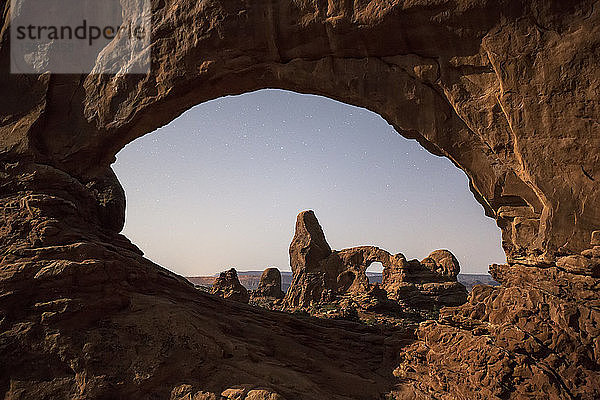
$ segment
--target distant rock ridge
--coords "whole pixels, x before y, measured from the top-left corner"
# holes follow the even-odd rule
[[[470,293],[474,285],[482,284],[494,286],[498,286],[500,284],[494,280],[491,275],[485,274],[459,273],[457,277],[457,281],[464,285]],[[241,284],[250,291],[258,288],[263,271],[258,270],[238,271],[238,278]],[[186,278],[195,285],[209,289],[214,283],[219,274],[214,275],[198,276],[187,276]],[[290,287],[293,277],[290,271],[280,271],[282,282],[282,291],[285,293]],[[367,275],[371,283],[381,283],[382,279],[382,273],[367,271]]]

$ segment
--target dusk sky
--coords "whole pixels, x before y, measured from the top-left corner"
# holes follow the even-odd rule
[[[225,97],[196,106],[166,126],[131,143],[120,152],[113,167],[127,194],[127,214],[124,232],[154,262],[185,276],[208,275],[233,267],[239,270],[261,270],[272,265],[289,271],[288,246],[293,236],[296,214],[302,210],[313,209],[332,248],[339,249],[360,245],[375,245],[394,253],[401,252],[408,258],[422,259],[435,249],[448,248],[460,259],[462,273],[486,273],[490,263],[503,263],[505,258],[500,246],[500,231],[493,219],[487,218],[469,190],[467,177],[448,160],[428,153],[416,141],[403,138],[376,113],[321,97],[278,90],[264,90],[237,96]]]

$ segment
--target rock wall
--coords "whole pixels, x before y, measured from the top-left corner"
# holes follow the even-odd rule
[[[595,266],[594,276],[553,265],[544,270],[526,265],[491,265],[492,275],[503,287],[476,286],[470,295],[469,303],[457,308],[443,309],[439,320],[423,323],[417,333],[419,340],[402,352],[400,362],[394,373],[402,382],[396,396],[403,398],[411,393],[422,393],[424,398],[447,398],[492,399],[512,398],[595,399],[600,397],[599,365],[600,355],[600,301],[598,297],[600,258],[593,259],[588,250],[585,261]]]
[[[509,265],[492,269],[502,288],[476,290],[467,305],[451,311],[450,317],[420,328],[417,343],[403,355],[415,365],[398,364],[399,397],[475,398],[481,385],[494,396],[507,399],[546,393],[553,398],[599,398],[598,278],[589,253],[591,232],[600,230],[600,113],[599,88],[600,10],[595,1],[505,0],[318,2],[300,0],[267,2],[152,0],[152,73],[148,75],[14,75],[9,73],[9,1],[0,2],[0,250],[0,391],[8,398],[42,397],[121,398],[160,396],[183,382],[193,393],[206,389],[219,394],[235,376],[261,386],[276,386],[283,396],[314,398],[372,397],[391,388],[386,372],[374,367],[357,373],[354,367],[382,357],[383,351],[365,358],[335,344],[347,340],[359,347],[363,340],[340,332],[339,340],[314,347],[294,333],[295,320],[285,321],[279,344],[307,350],[284,357],[275,350],[264,357],[276,361],[278,382],[299,381],[294,388],[266,380],[272,372],[250,373],[251,353],[272,350],[266,326],[280,326],[270,314],[255,314],[260,322],[239,341],[235,321],[249,311],[223,305],[230,318],[215,310],[214,301],[191,291],[186,282],[144,259],[140,251],[119,233],[124,223],[124,194],[110,167],[116,153],[127,143],[169,122],[194,105],[221,96],[270,87],[323,95],[380,113],[402,135],[413,138],[434,154],[446,156],[467,174],[476,199],[500,227]],[[328,370],[335,378],[285,370],[291,359],[296,371],[315,369],[303,354],[319,359],[328,345],[342,358]],[[221,358],[221,362],[209,364],[190,361]],[[214,327],[188,337],[201,326]],[[181,327],[174,332],[165,331],[164,326]],[[184,363],[194,372],[181,373]]]

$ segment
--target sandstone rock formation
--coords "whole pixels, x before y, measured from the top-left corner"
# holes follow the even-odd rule
[[[262,273],[258,287],[252,294],[253,296],[262,297],[269,297],[277,299],[283,298],[284,294],[282,290],[282,280],[280,271],[276,268],[267,268]]]
[[[295,234],[290,247],[290,263],[294,276],[291,286],[286,294],[285,303],[287,308],[307,307],[317,303],[330,301],[337,295],[349,293],[363,294],[374,290],[366,274],[368,267],[374,262],[380,262],[384,267],[381,287],[387,294],[391,298],[419,308],[438,308],[444,306],[457,306],[466,302],[467,294],[465,287],[456,280],[461,266],[449,250],[436,250],[421,262],[414,260],[409,261],[401,254],[392,255],[385,250],[372,246],[361,246],[332,252],[326,240],[322,229],[313,211],[309,210],[300,213],[297,217]]]
[[[335,264],[332,271],[328,271],[329,264],[323,266],[323,261],[333,253],[326,240],[322,229],[313,211],[308,210],[299,214],[296,221],[295,233],[289,248],[290,264],[293,275],[292,283],[286,294],[285,304],[289,307],[296,307],[302,305],[307,305],[313,302],[325,301],[332,294],[327,290],[336,286],[337,268]]]
[[[443,306],[457,306],[465,303],[467,299],[466,288],[456,280],[460,269],[460,265],[452,253],[447,250],[436,250],[420,262],[416,260],[406,260],[402,254],[396,254],[394,263],[390,263],[388,268],[383,269],[382,286],[390,298],[398,300],[418,308],[439,308]]]
[[[386,393],[394,383],[389,373],[402,346],[410,342],[411,333],[389,332],[356,324],[328,321],[318,324],[295,316],[269,312],[237,302],[227,301],[195,289],[188,281],[145,259],[139,250],[123,237],[99,230],[87,231],[76,229],[90,223],[83,217],[88,210],[57,199],[58,194],[78,188],[72,181],[64,180],[44,196],[26,196],[30,182],[46,177],[41,166],[40,173],[24,174],[10,183],[25,191],[18,196],[2,197],[0,210],[19,210],[10,219],[3,220],[0,287],[0,396],[6,399],[46,398],[51,399],[158,399],[179,398],[220,399],[220,394],[239,385],[257,390],[266,390],[288,399],[358,398],[369,399],[373,393]],[[71,225],[58,223],[53,216],[63,216]]]
[[[596,133],[599,66],[595,63],[598,38],[594,0],[582,0],[569,2],[536,0],[435,2],[344,3],[336,2],[325,4],[306,2],[244,5],[232,0],[198,4],[168,1],[155,4],[153,17],[152,74],[145,75],[27,76],[9,73],[9,6],[6,1],[0,40],[3,96],[0,105],[0,149],[6,162],[35,162],[55,167],[86,184],[104,177],[117,151],[130,141],[165,124],[195,104],[221,96],[272,87],[315,93],[369,108],[385,117],[401,134],[418,140],[432,153],[447,156],[468,174],[475,196],[503,230],[503,243],[511,261],[532,263],[553,261],[553,255],[584,250],[598,224],[594,205],[599,203],[597,152],[600,139]],[[125,9],[137,3],[124,2]],[[570,140],[556,140],[562,135]]]
[[[545,268],[523,265],[492,265],[490,271],[502,287],[476,286],[470,296],[468,303],[460,307],[442,310],[440,320],[423,323],[418,331],[419,340],[401,353],[401,362],[393,373],[403,381],[398,393],[421,392],[427,399],[440,397],[477,399],[506,398],[596,399],[600,396],[598,361],[600,357],[600,300],[598,296],[600,281],[600,259],[596,249],[584,250],[581,255],[561,257],[556,264]],[[465,368],[459,372],[454,368],[463,364]]]
[[[170,400],[253,400],[285,400],[285,398],[277,393],[266,389],[259,389],[261,388],[251,389],[246,386],[234,387],[226,389],[219,396],[214,393],[199,391],[195,391],[191,385],[186,385],[184,384],[173,389],[171,393]]]
[[[367,398],[390,391],[400,398],[511,398],[534,397],[595,399],[600,397],[599,307],[598,280],[594,258],[600,244],[600,134],[600,63],[600,8],[595,0],[473,0],[341,2],[279,1],[268,2],[152,0],[152,72],[147,75],[30,75],[10,74],[10,1],[1,2],[0,53],[0,392],[6,398],[167,398],[174,388],[190,384],[190,393],[209,392],[216,395],[241,383],[267,387],[287,398]],[[391,341],[371,332],[369,347],[355,328],[323,326],[225,301],[196,292],[185,281],[143,258],[140,251],[119,233],[124,223],[124,193],[110,167],[118,151],[130,141],[164,125],[194,105],[217,97],[270,87],[323,95],[378,112],[402,135],[413,138],[434,154],[446,156],[467,174],[474,196],[500,227],[508,264],[491,269],[502,287],[477,289],[466,304],[417,330],[418,341],[399,356],[397,388],[389,381]],[[135,2],[122,1],[126,12]]]
[[[249,295],[248,291],[240,282],[235,268],[231,268],[230,270],[221,272],[219,276],[214,283],[211,290],[211,293],[227,299],[244,303],[249,303]]]

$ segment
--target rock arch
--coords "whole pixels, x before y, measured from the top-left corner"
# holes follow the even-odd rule
[[[336,250],[332,250],[326,240],[321,226],[312,210],[306,210],[297,215],[294,237],[289,248],[291,268],[293,272],[293,279],[284,299],[284,306],[290,310],[316,305],[334,300],[338,295],[364,295],[371,293],[376,297],[391,298],[419,308],[438,308],[444,306],[456,306],[466,303],[466,288],[456,280],[460,267],[454,255],[447,250],[436,250],[423,260],[407,260],[403,254],[391,254],[386,250],[373,246],[361,246]],[[381,262],[383,269],[381,285],[371,285],[365,272],[373,262]]]
[[[130,141],[165,124],[197,103],[222,96],[270,87],[317,94],[367,108],[381,115],[403,135],[416,139],[434,154],[445,155],[468,174],[475,196],[503,230],[503,243],[509,259],[528,262],[551,261],[557,252],[581,251],[588,245],[591,232],[600,224],[592,205],[598,203],[597,156],[583,150],[587,147],[598,148],[593,103],[587,103],[586,78],[597,73],[590,36],[593,30],[591,2],[576,2],[569,6],[535,2],[434,3],[352,3],[352,7],[303,1],[248,4],[229,0],[177,4],[162,1],[153,7],[152,75],[22,76],[8,74],[8,30],[2,31],[2,85],[5,89],[0,132],[3,154],[8,160],[31,159],[57,168],[85,183],[104,178],[116,152]],[[565,113],[558,112],[567,104],[589,104],[583,118],[575,105]],[[559,46],[562,32],[569,37],[569,46]],[[568,140],[556,141],[557,132],[568,132]],[[533,17],[545,19],[537,25],[531,22]],[[538,26],[554,26],[547,32]]]
[[[382,116],[403,135],[417,140],[432,153],[448,157],[469,176],[474,195],[503,230],[503,244],[510,265],[491,268],[503,288],[478,290],[464,307],[441,322],[425,326],[418,334],[423,343],[448,334],[461,343],[429,353],[418,346],[406,353],[395,374],[418,393],[462,393],[449,383],[459,376],[481,376],[474,373],[447,377],[456,368],[445,364],[478,365],[464,350],[478,346],[482,354],[492,355],[502,362],[527,366],[506,375],[501,365],[473,367],[500,382],[479,395],[472,381],[459,383],[475,397],[525,393],[532,387],[559,396],[598,396],[598,333],[585,321],[598,321],[597,249],[590,249],[590,234],[600,229],[600,160],[598,58],[600,9],[591,1],[363,1],[293,1],[247,2],[231,0],[182,1],[153,1],[152,73],[148,75],[9,75],[9,2],[0,3],[3,14],[0,32],[0,199],[0,246],[2,298],[0,325],[17,339],[2,349],[7,356],[0,385],[5,392],[43,386],[44,378],[57,376],[52,370],[27,373],[24,364],[48,357],[62,371],[91,377],[86,387],[78,386],[81,379],[65,378],[56,390],[87,390],[90,397],[114,396],[119,390],[102,380],[101,368],[79,356],[78,347],[102,356],[93,339],[99,329],[93,323],[108,314],[109,345],[121,346],[134,335],[120,324],[131,309],[151,309],[141,291],[197,307],[184,281],[144,259],[138,249],[118,234],[124,224],[124,193],[109,166],[118,150],[130,141],[165,124],[195,104],[221,96],[270,87],[317,94],[367,108]],[[376,375],[357,387],[340,384],[332,392],[374,393],[389,384]],[[239,347],[213,342],[202,346],[205,355],[234,354]],[[125,376],[129,390],[140,389],[129,376],[134,372],[108,357],[103,361]],[[168,377],[161,382],[149,378],[148,393],[164,393]],[[51,345],[36,345],[50,339],[41,333],[59,329],[63,338]],[[300,391],[320,398],[332,396],[317,385]],[[523,349],[509,339],[521,334],[531,348]],[[531,313],[529,321],[507,320],[521,311]],[[160,331],[153,336],[153,344],[169,342]],[[209,386],[216,389],[223,378],[211,375]],[[77,316],[77,330],[62,322]],[[482,331],[496,342],[493,346],[479,337]],[[529,386],[531,374],[542,377]],[[128,352],[124,359],[140,357]],[[491,325],[476,323],[485,318]],[[422,381],[413,374],[430,377]]]

